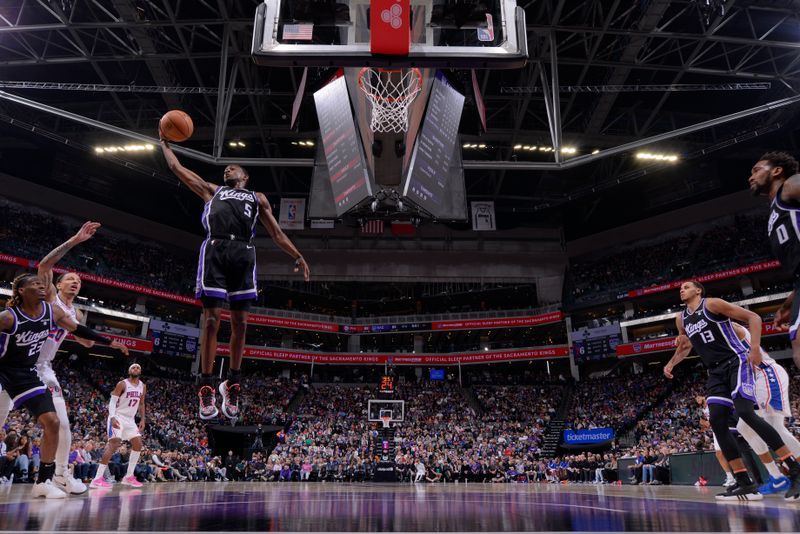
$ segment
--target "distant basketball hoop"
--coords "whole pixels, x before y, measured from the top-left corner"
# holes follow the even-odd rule
[[[392,417],[390,413],[389,415],[382,415],[380,419],[381,419],[383,426],[383,428],[389,428]]]
[[[422,76],[419,68],[413,68],[406,70],[373,68],[365,67],[359,72],[358,81],[359,87],[366,95],[372,110],[370,124],[370,129],[377,133],[401,133],[406,131],[408,127],[408,108],[417,96],[422,88]]]

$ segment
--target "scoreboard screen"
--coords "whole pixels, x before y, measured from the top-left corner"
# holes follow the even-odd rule
[[[601,337],[582,340],[576,340],[574,343],[574,349],[576,361],[595,360],[616,356],[616,348],[620,341],[618,335],[610,335]]]
[[[172,356],[195,356],[198,348],[198,339],[168,332],[153,331],[152,334],[153,339],[154,353]]]

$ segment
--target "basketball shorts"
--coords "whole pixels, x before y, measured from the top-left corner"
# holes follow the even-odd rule
[[[744,353],[737,357],[733,357],[709,370],[706,385],[706,399],[708,404],[719,404],[733,408],[734,404],[732,399],[741,397],[756,403],[755,386],[755,378],[753,370]]]
[[[36,371],[39,378],[49,390],[53,398],[63,398],[63,394],[60,385],[50,362],[37,364]]]
[[[8,394],[13,404],[14,410],[24,406],[36,417],[44,413],[55,411],[51,396],[47,388],[37,375],[35,368],[4,367],[0,366],[0,388]]]
[[[800,273],[796,272],[794,276],[793,287],[795,293],[795,297],[792,303],[791,314],[789,321],[789,334],[790,340],[794,341],[797,337],[798,333],[798,329],[800,329]]]
[[[204,240],[200,251],[196,285],[196,298],[200,299],[204,298],[221,299],[231,301],[253,300],[257,297],[256,284],[256,255],[255,246],[243,241],[214,238]]]
[[[759,410],[764,410],[764,414],[779,414],[785,417],[791,417],[791,407],[789,401],[789,376],[785,369],[779,364],[769,364],[763,363],[755,368],[755,388],[758,407]]]
[[[117,416],[115,418],[119,424],[119,428],[113,428],[111,424],[111,418],[108,418],[107,427],[108,435],[109,439],[116,438],[120,439],[124,441],[129,441],[133,438],[138,437],[141,435],[135,422],[135,420],[129,417]]]

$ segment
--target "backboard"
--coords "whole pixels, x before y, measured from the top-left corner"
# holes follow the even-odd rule
[[[386,400],[370,399],[368,402],[368,422],[382,422],[381,416],[391,414],[390,422],[394,423],[400,423],[404,421],[404,407],[405,401],[401,400]]]
[[[524,10],[513,0],[266,0],[257,8],[252,45],[252,54],[257,64],[269,66],[469,68],[521,68],[528,58]],[[376,47],[376,43],[394,31],[409,35],[408,44],[402,38],[401,46]],[[381,30],[372,36],[372,25]]]

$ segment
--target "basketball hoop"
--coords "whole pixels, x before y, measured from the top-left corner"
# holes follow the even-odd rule
[[[383,429],[389,428],[391,419],[391,415],[382,415],[380,418],[383,424]]]
[[[365,67],[359,72],[358,83],[371,105],[372,111],[371,115],[370,128],[373,132],[384,133],[390,132],[397,133],[405,132],[408,127],[408,109],[422,88],[422,76],[419,68],[412,68],[406,71]]]

